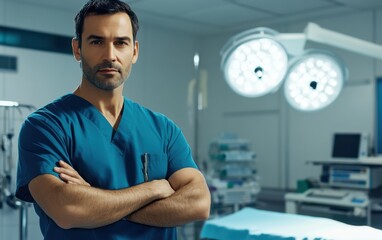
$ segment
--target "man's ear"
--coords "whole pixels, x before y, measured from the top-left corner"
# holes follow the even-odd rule
[[[134,50],[132,62],[133,64],[137,62],[139,54],[139,45],[138,41],[135,41],[134,44]]]
[[[81,53],[79,44],[79,40],[77,38],[73,38],[72,41],[72,48],[73,54],[76,60],[79,62],[81,61]]]

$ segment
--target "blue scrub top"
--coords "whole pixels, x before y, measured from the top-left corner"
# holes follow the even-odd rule
[[[118,189],[130,187],[144,182],[143,165],[142,158],[143,154],[148,153],[148,174],[149,180],[160,179],[168,179],[175,171],[188,167],[196,168],[190,149],[181,131],[173,122],[163,115],[152,111],[132,101],[125,98],[121,119],[118,129],[114,130],[104,116],[91,104],[82,98],[72,94],[68,94],[30,115],[23,124],[19,138],[19,157],[16,196],[25,201],[34,202],[28,188],[29,181],[42,174],[52,174],[59,178],[58,174],[53,171],[59,160],[64,160],[77,170],[82,177],[92,186],[103,189]],[[40,218],[40,227],[45,239],[114,239],[176,239],[176,228],[158,228],[121,220],[107,226],[94,229],[74,229],[64,230],[57,226],[54,221],[47,216],[38,205],[34,204],[36,211]]]

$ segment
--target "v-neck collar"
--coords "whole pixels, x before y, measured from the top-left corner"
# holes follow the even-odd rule
[[[107,139],[111,141],[117,136],[123,126],[126,122],[127,109],[126,105],[126,100],[124,97],[124,101],[122,109],[120,113],[121,114],[121,118],[117,129],[114,129],[113,127],[106,118],[95,106],[85,99],[81,97],[74,94],[67,94],[73,98],[72,106],[96,126],[105,137]]]

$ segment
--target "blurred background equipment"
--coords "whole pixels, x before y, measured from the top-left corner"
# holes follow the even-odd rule
[[[368,134],[364,133],[333,133],[332,155],[331,159],[310,161],[311,164],[321,166],[321,173],[318,185],[296,193],[289,193],[285,194],[285,208],[287,213],[323,214],[361,218],[366,219],[366,224],[370,226],[372,221],[371,214],[373,210],[380,210],[382,199],[381,193],[382,179],[382,163],[377,159],[368,157]]]
[[[31,105],[22,104],[12,101],[0,101],[0,116],[3,116],[2,122],[3,126],[2,132],[0,132],[0,148],[1,152],[0,165],[0,209],[4,208],[4,203],[12,209],[18,210],[20,211],[19,218],[19,240],[27,240],[27,209],[29,204],[17,199],[14,194],[15,187],[11,184],[13,183],[12,174],[15,169],[15,161],[13,152],[14,150],[13,145],[15,134],[15,122],[17,121],[16,117],[19,116],[21,117],[23,109],[32,110],[36,108]],[[19,115],[15,114],[19,112]]]
[[[257,175],[255,161],[256,156],[255,152],[250,149],[250,144],[248,140],[242,139],[235,134],[224,134],[210,143],[209,154],[211,165],[208,169],[207,179],[212,197],[213,209],[229,206],[233,208],[233,211],[236,211],[243,206],[255,203],[256,197],[260,190],[260,186]]]

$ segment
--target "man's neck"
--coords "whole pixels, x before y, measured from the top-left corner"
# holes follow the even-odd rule
[[[122,94],[123,86],[117,89],[111,91],[107,91],[96,88],[91,88],[81,85],[74,91],[74,94],[85,99],[97,108],[114,128],[117,129],[121,113],[123,107],[124,99]]]

